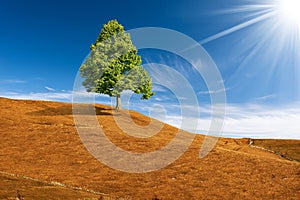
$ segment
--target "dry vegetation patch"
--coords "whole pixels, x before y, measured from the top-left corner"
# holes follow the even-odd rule
[[[135,174],[127,173],[111,169],[94,158],[85,148],[78,135],[73,121],[71,104],[41,101],[28,101],[0,98],[0,132],[1,136],[0,149],[0,171],[36,178],[45,182],[41,183],[0,175],[0,199],[14,197],[19,189],[26,199],[51,199],[53,195],[59,199],[80,199],[84,197],[95,198],[94,194],[89,194],[67,188],[56,188],[45,183],[56,182],[71,186],[79,187],[106,194],[114,198],[151,199],[155,196],[160,199],[300,199],[300,166],[299,162],[288,160],[273,153],[249,146],[247,139],[239,139],[221,138],[213,150],[204,159],[199,159],[198,155],[204,137],[200,135],[196,136],[194,141],[190,147],[180,158],[170,165],[160,170],[147,173]],[[177,129],[165,124],[159,133],[149,138],[143,139],[130,136],[120,130],[114,121],[114,114],[109,106],[97,105],[96,109],[97,117],[109,139],[124,149],[140,152],[152,151],[162,147],[172,140]],[[291,141],[271,140],[263,143],[269,148],[277,148],[280,152],[293,156],[295,160],[299,158],[299,141]],[[150,119],[133,111],[129,113],[133,118],[134,123],[144,126],[149,124]],[[128,115],[128,111],[118,115]],[[260,145],[259,141],[255,140],[256,145]]]

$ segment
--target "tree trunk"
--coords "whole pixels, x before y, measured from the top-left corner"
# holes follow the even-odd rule
[[[121,99],[120,95],[117,95],[116,98],[116,105],[115,109],[118,110],[121,108]]]

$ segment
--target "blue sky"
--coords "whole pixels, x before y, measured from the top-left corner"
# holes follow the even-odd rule
[[[70,101],[75,77],[80,66],[84,59],[88,55],[90,44],[94,42],[103,24],[112,19],[117,19],[127,30],[143,27],[162,27],[178,31],[185,34],[201,44],[215,62],[223,78],[227,98],[226,117],[222,135],[236,137],[289,138],[300,138],[300,127],[298,122],[300,118],[300,37],[299,32],[300,22],[294,20],[281,9],[282,5],[276,0],[255,0],[251,1],[243,0],[214,0],[208,1],[204,0],[170,1],[161,0],[143,1],[86,1],[26,0],[28,1],[9,0],[0,2],[0,21],[1,25],[0,50],[0,96],[13,98]],[[157,95],[150,102],[140,102],[136,96],[131,99],[130,108],[156,117],[179,127],[180,112],[175,108],[179,101],[169,93],[157,91]],[[202,79],[191,71],[181,71],[189,80],[192,85],[198,84],[200,88],[196,92],[202,117],[190,115],[191,118],[199,117],[198,132],[205,133],[210,123],[210,93],[219,91],[208,91]],[[152,53],[140,51],[144,61],[152,60],[175,67],[181,65],[188,65],[178,58],[159,51]],[[152,105],[159,105],[164,106],[168,115],[163,117],[161,112],[150,112]],[[111,99],[101,96],[99,101],[108,103]]]

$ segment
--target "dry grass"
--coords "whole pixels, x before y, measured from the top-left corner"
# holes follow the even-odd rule
[[[198,157],[199,151],[204,137],[198,134],[186,153],[173,163],[165,168],[154,172],[136,174],[126,173],[114,170],[101,163],[91,156],[82,144],[73,122],[71,105],[66,103],[12,100],[0,98],[0,132],[1,136],[0,151],[0,171],[23,175],[49,182],[58,182],[68,185],[85,188],[106,194],[113,198],[152,199],[155,195],[160,199],[295,199],[300,199],[300,162],[290,161],[272,153],[255,148],[249,147],[247,139],[219,139],[218,143],[209,155],[202,159]],[[108,106],[97,105],[97,117],[106,134],[114,143],[127,150],[138,152],[146,152],[156,150],[167,144],[174,136],[177,129],[167,125],[163,125],[163,129],[156,135],[147,139],[137,139],[121,131],[114,121],[115,116]],[[1,177],[0,188],[6,188],[0,191],[0,197],[6,198],[20,190],[26,199],[41,199],[39,191],[35,190],[27,194],[37,183],[29,182],[9,177]],[[79,199],[89,194],[67,189],[63,193],[57,192],[57,199]],[[149,118],[131,111],[135,123],[143,125],[149,124]],[[44,199],[52,199],[51,186],[41,185],[40,189],[48,195]],[[299,157],[299,141],[294,141],[298,144],[294,150],[294,143],[290,143],[293,150],[288,150]],[[285,142],[285,149],[289,149],[289,142]],[[118,114],[120,118],[127,113],[122,112]],[[65,188],[56,188],[52,190],[58,191]],[[281,144],[276,139],[275,144]],[[93,193],[92,195],[87,198],[94,198]]]
[[[283,157],[291,160],[295,160],[299,162],[300,162],[300,144],[299,140],[280,140],[280,143],[278,140],[262,139],[255,139],[253,145],[257,146],[262,147],[271,151],[272,151],[277,154],[282,156]]]
[[[20,200],[22,197],[27,200],[32,199],[64,199],[62,198],[71,199],[84,199],[97,200],[99,197],[99,195],[93,194],[88,192],[80,191],[63,187],[54,186],[54,185],[39,181],[30,180],[19,177],[12,176],[4,174],[0,174],[0,199],[15,199],[18,195]]]

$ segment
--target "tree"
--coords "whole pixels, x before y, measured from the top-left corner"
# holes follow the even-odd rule
[[[121,93],[125,90],[130,90],[138,94],[142,94],[141,99],[148,99],[155,94],[152,91],[152,80],[146,71],[141,65],[142,61],[141,57],[137,53],[137,48],[133,45],[129,34],[124,31],[124,27],[115,20],[111,20],[106,24],[103,27],[95,43],[90,46],[90,53],[83,64],[81,65],[80,70],[81,76],[84,78],[83,85],[86,88],[87,92],[93,92],[106,94],[112,97],[116,97],[116,109],[118,110],[121,106]]]

